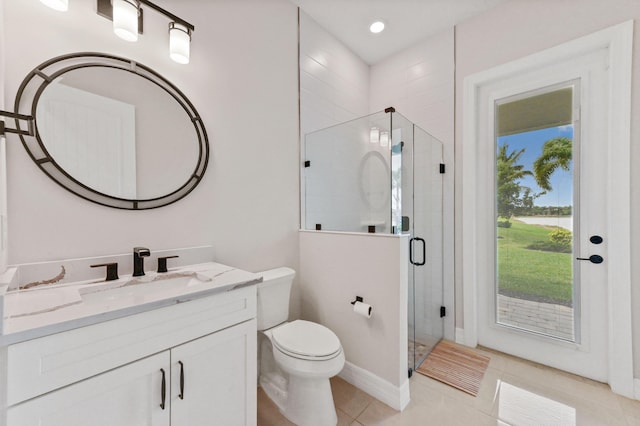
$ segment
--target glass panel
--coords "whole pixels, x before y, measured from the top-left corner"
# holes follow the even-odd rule
[[[402,151],[400,176],[404,197],[399,201],[405,225],[405,232],[410,232],[412,248],[412,264],[409,268],[409,303],[408,307],[409,341],[409,367],[414,369],[418,367],[433,348],[443,337],[444,321],[440,316],[440,308],[443,302],[442,256],[442,175],[439,171],[442,158],[442,143],[415,125],[398,113],[393,113],[394,144]],[[403,218],[399,216],[399,226],[402,226]]]
[[[440,309],[443,305],[443,300],[442,205],[443,188],[440,167],[442,160],[442,143],[415,125],[414,138],[413,173],[414,188],[413,193],[413,232],[415,237],[423,239],[414,241],[413,251],[414,257],[413,275],[415,290],[415,324],[416,366],[420,364],[437,343],[444,337],[444,321],[440,314]],[[420,258],[424,264],[420,265]]]
[[[575,299],[573,262],[574,242],[573,236],[574,192],[574,177],[573,162],[575,141],[572,115],[576,82],[496,101],[496,146],[497,252],[496,317],[499,324],[570,341],[576,341],[574,325],[574,307]]]
[[[381,112],[307,134],[305,138],[305,158],[310,164],[305,170],[305,229],[317,229],[337,231],[364,232],[390,233],[394,230],[391,218],[391,153],[390,114]]]

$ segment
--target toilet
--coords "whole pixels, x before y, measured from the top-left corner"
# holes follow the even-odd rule
[[[258,273],[264,279],[257,286],[258,365],[259,384],[267,395],[278,407],[281,413],[290,421],[300,426],[336,426],[337,416],[333,401],[329,378],[338,374],[344,366],[345,356],[339,339],[331,330],[319,324],[302,320],[287,322],[289,311],[289,298],[292,282],[296,272],[292,269],[283,267]]]

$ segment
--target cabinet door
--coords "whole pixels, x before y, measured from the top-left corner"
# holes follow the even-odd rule
[[[169,426],[170,418],[169,396],[170,386],[170,355],[168,350],[91,378],[9,408],[7,412],[7,425],[32,426]],[[164,369],[166,399],[164,409],[161,408],[163,374]]]
[[[223,425],[228,426],[256,426],[256,395],[257,391],[256,376],[257,365],[256,342],[256,320],[251,320],[171,349],[172,381],[171,395],[172,405],[171,413],[172,425],[189,426]],[[181,387],[181,372],[184,378]]]

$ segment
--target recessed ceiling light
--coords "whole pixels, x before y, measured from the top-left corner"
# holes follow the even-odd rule
[[[380,21],[374,21],[370,26],[370,31],[375,34],[382,32],[384,30],[385,26],[384,22]]]

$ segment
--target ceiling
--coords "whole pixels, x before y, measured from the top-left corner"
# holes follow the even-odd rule
[[[438,33],[507,0],[290,0],[346,45],[366,62],[372,65],[400,51],[421,40]],[[373,21],[381,19],[385,22],[386,28],[381,34],[372,34],[368,28]]]

